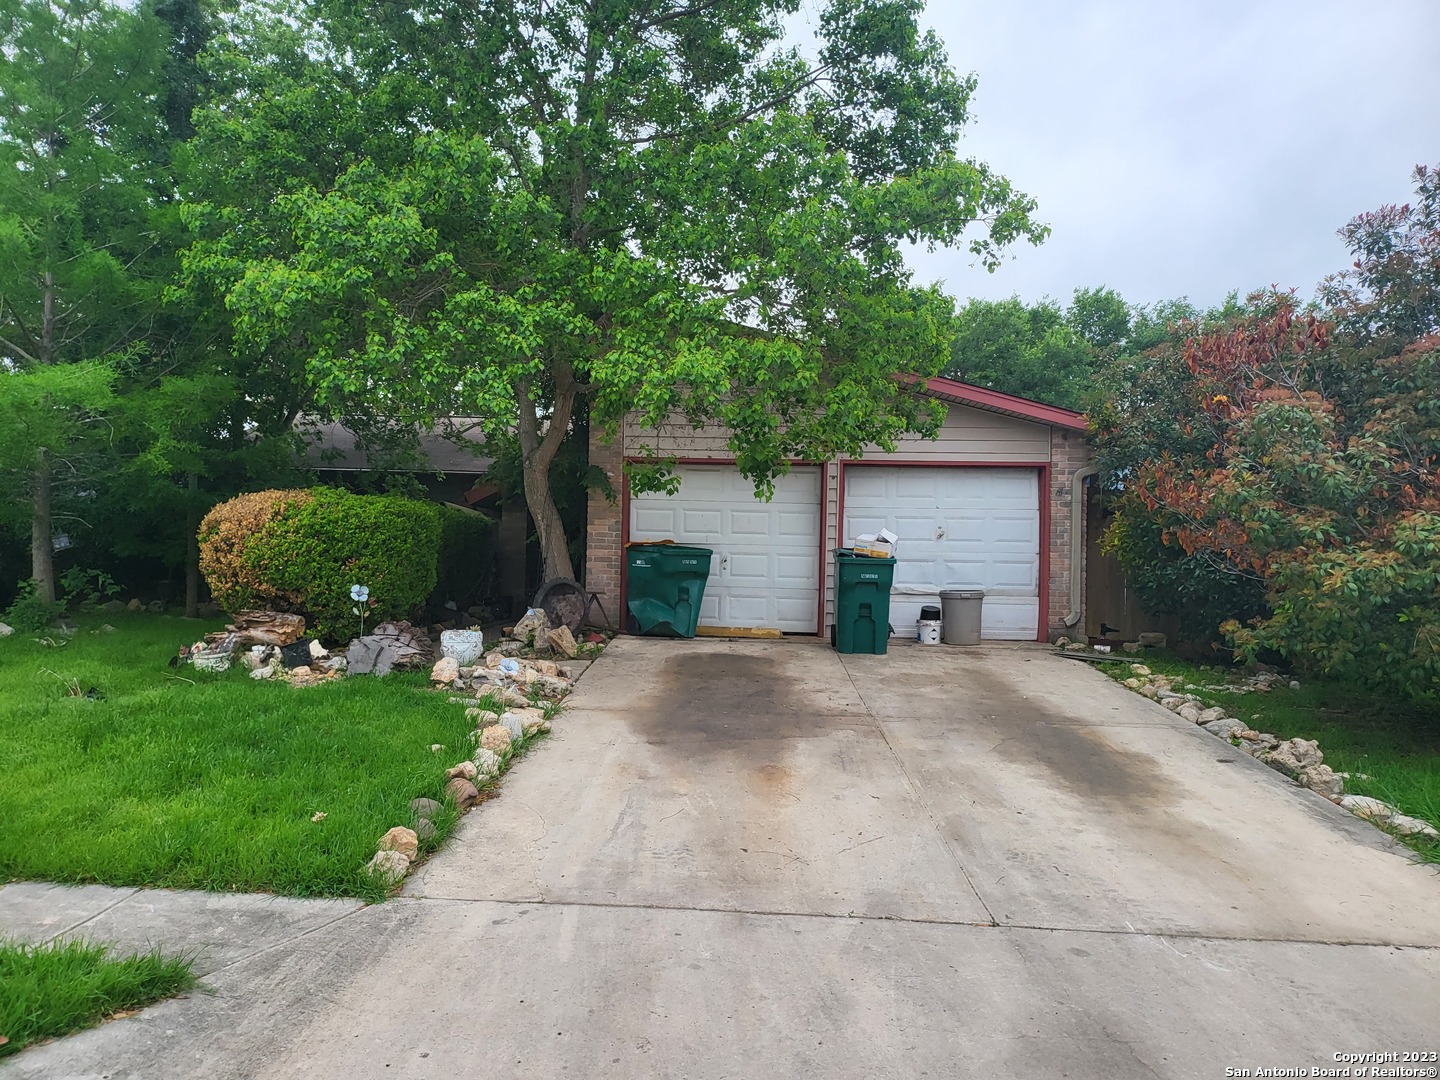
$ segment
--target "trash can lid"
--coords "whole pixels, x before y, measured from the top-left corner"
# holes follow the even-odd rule
[[[949,599],[983,599],[985,595],[984,590],[944,590],[939,592],[939,596],[942,600]]]

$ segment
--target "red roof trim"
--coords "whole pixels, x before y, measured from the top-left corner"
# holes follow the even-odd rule
[[[1057,406],[1050,405],[1009,394],[942,377],[934,377],[926,381],[926,391],[981,407],[1001,411],[1054,426],[1083,431],[1087,430],[1088,424],[1084,414]]]

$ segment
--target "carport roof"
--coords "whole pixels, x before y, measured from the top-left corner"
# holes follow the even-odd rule
[[[1083,413],[943,377],[927,379],[926,390],[931,395],[947,401],[1009,415],[1028,420],[1080,431],[1087,431],[1088,423]]]

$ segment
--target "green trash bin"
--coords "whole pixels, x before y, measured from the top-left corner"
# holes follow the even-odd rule
[[[627,606],[631,616],[631,631],[653,636],[694,637],[711,564],[712,549],[674,544],[636,544],[627,546]]]
[[[857,555],[851,549],[835,549],[836,569],[836,619],[831,632],[833,646],[840,653],[886,654],[888,649],[890,592],[893,580],[896,559]]]

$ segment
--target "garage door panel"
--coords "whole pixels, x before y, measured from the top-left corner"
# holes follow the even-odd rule
[[[753,485],[732,465],[680,465],[676,471],[681,483],[677,494],[648,493],[631,497],[631,540],[671,540],[710,547],[715,551],[700,618],[701,625],[772,627],[791,632],[815,633],[820,584],[820,471],[814,467],[797,468],[776,480],[774,497],[769,503],[756,499]]]
[[[969,586],[987,590],[981,630],[986,638],[1034,639],[1039,623],[1040,487],[1036,469],[951,467],[925,468],[856,465],[845,470],[845,538],[848,543],[858,534],[888,528],[899,537],[891,620],[898,634],[912,635],[922,606],[938,604],[941,588]]]

